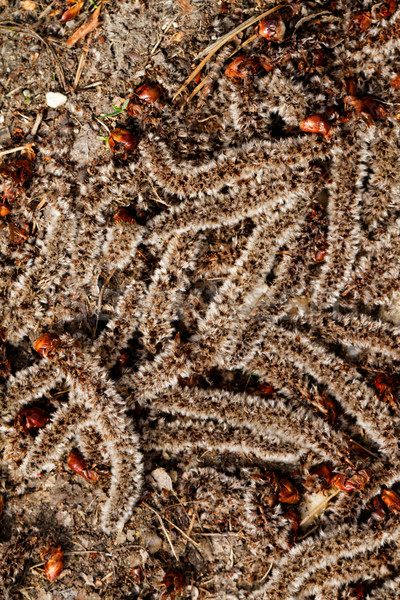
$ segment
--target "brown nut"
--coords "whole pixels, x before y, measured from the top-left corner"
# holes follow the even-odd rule
[[[397,493],[392,490],[383,490],[381,494],[382,500],[391,512],[396,513],[400,513],[400,497]]]

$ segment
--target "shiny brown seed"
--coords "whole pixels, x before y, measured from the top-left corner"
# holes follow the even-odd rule
[[[110,134],[108,141],[109,146],[112,151],[117,154],[122,154],[126,157],[128,153],[134,151],[138,145],[139,141],[137,136],[131,131],[126,129],[120,128],[115,128]]]
[[[332,127],[322,115],[314,114],[302,120],[300,124],[300,129],[305,132],[310,133],[315,133],[320,134],[329,139],[332,135],[333,131]]]
[[[372,22],[371,13],[368,11],[361,11],[354,14],[351,20],[348,30],[349,33],[352,33],[356,31],[363,32],[367,30],[371,26]]]
[[[325,462],[310,469],[309,474],[308,481],[311,482],[317,477],[323,479],[327,485],[330,485],[332,480],[333,472],[332,465],[331,467],[330,463]]]
[[[232,79],[237,80],[243,79],[249,75],[253,75],[259,71],[261,67],[260,62],[258,58],[244,55],[241,55],[232,61],[227,67],[225,71],[225,76]]]
[[[160,102],[164,92],[163,88],[157,83],[149,82],[151,83],[146,83],[138,87],[135,92],[140,99],[141,100],[149,104],[155,104]]]
[[[280,42],[284,39],[286,28],[285,24],[283,20],[280,15],[276,15],[269,18],[263,19],[256,28],[258,35],[264,38],[269,41]]]
[[[73,449],[68,457],[67,462],[69,468],[86,479],[88,481],[95,482],[99,479],[98,474],[93,471],[88,469],[88,465],[87,462],[79,452]]]
[[[373,507],[374,509],[371,515],[374,520],[379,521],[383,520],[386,516],[386,512],[385,505],[381,497],[379,496],[378,496],[373,499]]]
[[[283,503],[294,504],[300,500],[300,496],[299,492],[295,486],[287,479],[283,478],[279,480],[279,486],[278,501]]]
[[[26,435],[30,430],[38,428],[39,429],[44,427],[47,423],[49,419],[48,415],[45,410],[39,407],[29,407],[31,408],[22,409],[18,412],[14,420],[14,425],[22,431]]]
[[[0,217],[4,217],[10,214],[11,212],[11,207],[6,203],[0,203]]]
[[[40,336],[33,344],[34,349],[39,353],[41,357],[47,357],[55,351],[60,345],[60,341],[58,337],[53,334],[45,333]]]
[[[391,512],[396,513],[400,513],[400,497],[397,493],[392,490],[383,490],[381,494],[382,500]]]
[[[117,222],[124,222],[128,223],[133,224],[135,223],[135,219],[133,215],[129,210],[125,208],[120,208],[117,212],[113,217]]]
[[[336,488],[343,491],[349,492],[353,491],[357,489],[361,490],[364,489],[366,483],[369,481],[370,477],[366,470],[361,470],[349,478],[346,478],[345,474],[338,473],[333,477],[331,481],[331,485]]]

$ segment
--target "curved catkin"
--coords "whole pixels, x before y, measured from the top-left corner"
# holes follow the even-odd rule
[[[55,485],[69,484],[69,519],[63,503],[49,516],[70,540],[80,539],[79,488],[89,497],[85,524],[103,547],[104,565],[117,553],[127,553],[102,589],[116,597],[206,597],[230,600],[378,600],[398,597],[400,482],[400,321],[398,285],[400,270],[400,61],[399,56],[400,2],[389,0],[276,2],[187,0],[134,2],[102,3],[100,22],[83,48],[64,49],[68,25],[49,17],[32,25],[33,10],[0,1],[5,48],[15,62],[32,28],[55,49],[69,86],[65,106],[41,112],[42,81],[33,75],[31,103],[24,105],[26,83],[14,62],[3,69],[14,88],[2,96],[0,138],[0,475],[5,494],[5,549],[0,548],[0,588],[6,597],[32,587],[30,563],[22,565],[20,581],[7,573],[20,531],[32,531],[30,517],[19,509],[34,489],[44,506]],[[78,451],[96,476],[86,485],[68,465],[70,451]],[[112,128],[129,130],[137,142],[134,149],[104,144]],[[139,552],[144,585],[133,583],[130,551]],[[32,69],[53,58],[45,48]],[[246,22],[271,9],[266,23]],[[59,578],[57,595],[65,596],[67,579]],[[198,77],[184,84],[206,55]],[[150,538],[162,541],[154,553],[147,544]],[[8,18],[20,35],[8,37]],[[175,583],[181,570],[186,582],[182,590]],[[100,518],[89,513],[100,499]],[[26,176],[19,159],[32,161]],[[78,19],[89,19],[86,2]],[[119,107],[111,117],[107,112],[115,102]],[[76,562],[67,565],[76,576]]]

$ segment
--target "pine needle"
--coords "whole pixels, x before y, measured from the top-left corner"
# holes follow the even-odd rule
[[[255,23],[261,20],[268,15],[287,5],[280,4],[254,17],[252,17],[231,31],[226,34],[197,56],[201,57],[207,50],[208,52],[206,56],[191,74],[185,82],[172,98],[172,102],[184,91],[189,84],[205,66],[213,55],[221,48],[235,37],[239,33]]]
[[[173,554],[176,560],[179,562],[179,559],[173,546],[172,541],[165,526],[162,518],[160,514],[154,509],[146,503],[142,503],[155,514],[160,522],[161,527],[166,538],[169,544]]]

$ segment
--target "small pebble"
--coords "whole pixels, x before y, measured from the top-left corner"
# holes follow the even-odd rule
[[[46,102],[49,107],[53,108],[57,108],[65,104],[67,100],[67,96],[59,92],[47,92],[46,95]]]

